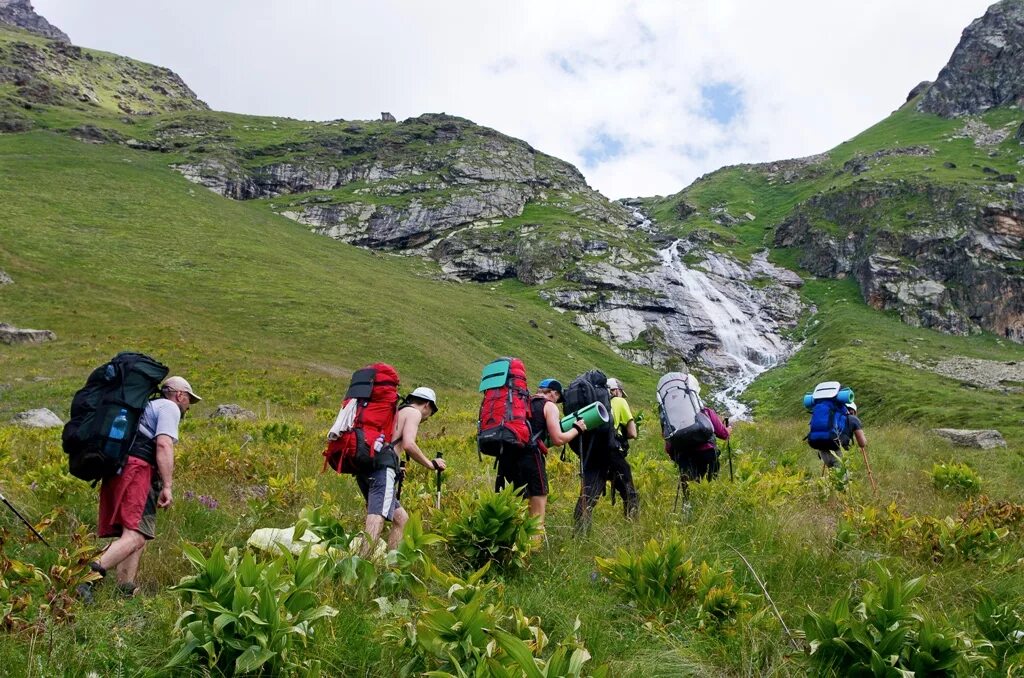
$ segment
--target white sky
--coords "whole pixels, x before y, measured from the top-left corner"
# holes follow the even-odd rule
[[[876,122],[902,104],[908,91],[921,80],[933,80],[958,42],[961,31],[989,5],[988,0],[699,0],[661,1],[461,0],[457,2],[404,0],[32,0],[37,11],[68,34],[75,44],[110,51],[173,69],[214,109],[309,119],[373,119],[390,110],[399,120],[432,111],[458,115],[528,141],[536,148],[576,164],[593,186],[611,198],[674,193],[702,174],[728,164],[795,157],[825,151]]]

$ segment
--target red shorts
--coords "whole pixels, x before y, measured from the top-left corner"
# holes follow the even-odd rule
[[[135,457],[129,457],[120,475],[104,479],[101,486],[98,525],[98,537],[119,537],[124,528],[141,532],[148,540],[155,537],[156,502],[159,492],[153,468],[149,463]]]

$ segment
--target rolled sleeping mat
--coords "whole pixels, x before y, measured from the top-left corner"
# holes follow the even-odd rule
[[[560,420],[560,427],[563,432],[567,432],[573,425],[576,420],[581,419],[584,421],[588,429],[594,429],[605,423],[608,423],[610,419],[608,411],[601,402],[594,402],[573,413],[568,414]]]
[[[813,409],[814,403],[814,398],[812,393],[806,393],[803,397],[803,405],[805,409],[809,411]]]

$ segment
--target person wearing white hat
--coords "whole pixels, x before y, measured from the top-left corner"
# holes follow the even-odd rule
[[[173,501],[174,446],[178,441],[179,423],[193,404],[202,400],[183,377],[171,376],[161,386],[162,397],[148,402],[139,421],[138,434],[118,475],[104,479],[101,486],[98,525],[98,536],[116,538],[90,567],[104,577],[110,568],[116,568],[118,587],[124,595],[132,596],[137,588],[135,582],[141,555],[148,541],[156,537],[156,508],[169,508]],[[78,589],[86,600],[91,600],[91,587],[84,585]]]
[[[368,474],[356,476],[357,483],[367,503],[367,513],[365,528],[369,539],[366,545],[366,552],[377,542],[386,520],[392,524],[387,541],[389,550],[397,548],[401,541],[408,518],[408,512],[400,505],[398,495],[403,471],[396,472],[394,468],[383,466]],[[397,413],[392,441],[393,453],[400,457],[402,453],[429,470],[442,471],[447,467],[443,458],[428,459],[416,442],[420,424],[438,412],[437,396],[433,389],[420,386],[404,399]]]

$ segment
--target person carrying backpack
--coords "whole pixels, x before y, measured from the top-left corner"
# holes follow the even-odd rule
[[[685,377],[686,389],[695,396],[699,412],[706,417],[710,424],[712,434],[698,441],[683,442],[676,438],[667,438],[665,446],[666,451],[678,467],[680,475],[690,480],[715,479],[719,470],[719,452],[714,438],[728,440],[732,430],[731,426],[725,426],[716,412],[699,398],[700,384],[694,375],[688,373]]]
[[[402,453],[428,469],[442,472],[447,466],[442,458],[429,459],[418,446],[417,439],[420,424],[438,412],[436,395],[433,389],[421,386],[415,389],[399,406],[390,443],[377,452],[373,469],[365,473],[356,474],[356,480],[367,506],[365,529],[368,539],[363,552],[369,553],[381,534],[385,521],[392,523],[387,540],[388,550],[396,549],[401,542],[408,517],[407,511],[401,506],[398,495],[404,470],[399,462]]]
[[[818,450],[820,458],[825,468],[832,469],[839,465],[842,452],[850,449],[852,443],[855,439],[867,465],[867,442],[861,421],[857,415],[858,407],[853,401],[845,404],[847,414],[846,423],[839,437],[840,449],[831,450],[827,449]],[[870,465],[866,466],[870,472]]]
[[[629,450],[629,441],[635,439],[638,434],[637,426],[626,398],[626,394],[620,381],[614,378],[608,378],[607,385],[610,396],[610,407],[617,448],[612,450],[609,456],[608,476],[612,484],[613,499],[616,493],[621,496],[626,517],[632,519],[637,516],[639,509],[639,497],[633,481],[631,467],[626,458]]]
[[[148,401],[139,422],[138,433],[119,474],[103,478],[100,492],[98,526],[98,536],[116,538],[95,562],[90,563],[91,569],[104,577],[109,569],[116,568],[118,587],[125,596],[133,596],[137,588],[135,581],[141,555],[148,541],[156,537],[156,508],[169,508],[173,501],[174,447],[178,441],[180,422],[193,404],[201,400],[186,380],[179,376],[172,376],[163,383],[160,390],[162,397]],[[79,586],[79,592],[86,601],[92,598],[91,583]]]
[[[530,397],[530,425],[532,444],[512,450],[507,450],[498,457],[496,491],[500,491],[508,484],[521,488],[521,495],[528,499],[529,515],[540,517],[540,526],[543,532],[548,488],[546,469],[546,454],[548,445],[563,445],[579,437],[586,429],[586,424],[582,420],[576,421],[568,431],[562,432],[557,404],[563,402],[563,387],[557,379],[547,378],[540,381],[536,393]]]

